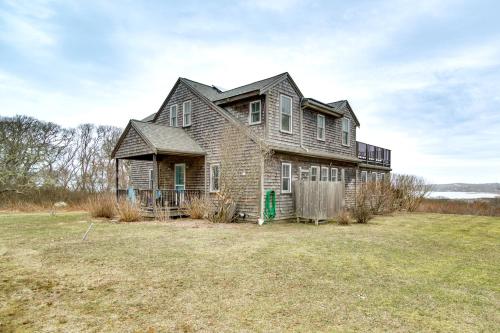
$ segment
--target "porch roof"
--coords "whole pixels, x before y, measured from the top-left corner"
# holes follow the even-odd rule
[[[112,153],[112,158],[127,158],[147,154],[157,154],[188,155],[205,155],[205,152],[197,142],[193,139],[181,128],[160,125],[142,121],[134,120],[131,119],[116,145]]]
[[[309,157],[315,157],[317,158],[334,160],[358,164],[361,160],[357,158],[346,155],[336,154],[322,151],[314,149],[306,149],[301,147],[297,147],[276,143],[274,142],[269,145],[271,149],[276,151]]]

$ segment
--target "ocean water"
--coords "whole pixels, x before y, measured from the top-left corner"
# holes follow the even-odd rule
[[[429,198],[446,199],[472,199],[487,198],[491,198],[500,197],[500,194],[491,193],[473,192],[442,192],[436,191],[434,192],[430,192],[428,196]]]

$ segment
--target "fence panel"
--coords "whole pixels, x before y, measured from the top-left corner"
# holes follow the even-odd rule
[[[317,221],[331,219],[335,218],[343,208],[344,198],[344,182],[309,181],[301,180],[294,182],[295,204],[295,209],[297,218],[310,219]]]

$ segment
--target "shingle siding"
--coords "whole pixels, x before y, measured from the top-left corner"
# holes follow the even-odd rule
[[[264,96],[259,97],[261,98],[256,97],[256,98],[249,99],[225,106],[224,108],[228,111],[243,124],[249,127],[250,131],[255,135],[263,139],[265,134],[266,114],[266,105]],[[256,101],[261,101],[261,120],[260,124],[256,124],[250,125],[249,118],[250,120],[249,113],[250,103]]]
[[[152,150],[144,141],[133,127],[130,127],[128,132],[115,154],[115,158],[119,158],[131,156],[138,156],[147,154],[151,154]]]

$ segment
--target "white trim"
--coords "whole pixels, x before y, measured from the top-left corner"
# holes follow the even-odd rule
[[[327,167],[321,167],[320,174],[320,181],[329,181],[329,168]],[[326,179],[323,179],[323,170],[326,170]]]
[[[261,124],[262,112],[262,105],[260,100],[256,100],[258,101],[253,101],[249,103],[249,121],[248,119],[249,125],[254,125]],[[252,105],[258,103],[259,107],[259,120],[256,122],[252,122]]]
[[[316,179],[314,181],[318,181],[320,177],[320,167],[318,166],[311,166],[310,180],[313,181],[312,178],[313,177],[313,173],[312,171],[313,169],[316,170]]]
[[[291,163],[286,162],[282,162],[281,165],[281,179],[281,193],[291,193],[292,177],[292,167]],[[288,166],[289,170],[289,175],[288,177],[284,177],[283,174],[284,166]],[[284,178],[288,178],[288,190],[284,190],[283,187],[283,182]]]
[[[345,182],[345,169],[343,168],[341,168],[341,181],[344,182]]]
[[[366,171],[361,171],[361,174],[360,179],[362,183],[364,183],[368,182],[368,172]],[[365,179],[363,182],[363,173],[365,175]]]
[[[350,147],[350,140],[351,128],[350,119],[345,117],[343,117],[341,121],[342,121],[341,126],[341,144],[344,146]],[[344,143],[344,120],[348,121],[347,122],[347,143]]]
[[[384,182],[385,180],[385,173],[379,173],[379,177],[378,175],[380,182]]]
[[[148,189],[152,190],[154,185],[153,182],[153,169],[149,169],[148,176]]]
[[[299,180],[309,180],[310,170],[311,169],[303,169],[301,166],[299,169]],[[301,176],[304,174],[306,174],[306,178],[305,179]]]
[[[293,98],[284,94],[280,94],[279,99],[279,108],[280,120],[279,118],[280,126],[280,131],[284,133],[291,134],[293,133],[293,128],[292,124],[293,116]],[[290,127],[289,131],[283,129],[282,126],[282,107],[281,107],[283,97],[284,98],[288,98],[290,101]]]
[[[220,163],[211,163],[209,167],[209,189],[210,193],[215,193],[220,191]],[[213,175],[212,170],[216,165],[218,168],[218,188],[216,191],[213,187],[214,183],[213,182]]]
[[[170,107],[169,113],[170,111],[170,126],[173,127],[178,127],[179,120],[178,117],[178,105],[176,104],[172,105]],[[175,106],[175,116],[176,122],[175,126],[173,126],[172,121],[173,117],[172,116],[172,110]]]
[[[176,174],[176,170],[177,166],[183,166],[183,171],[184,169],[183,176],[183,181],[184,191],[186,188],[186,164],[184,163],[177,163],[175,164],[174,165],[174,190],[177,190],[177,185],[176,180],[177,182]]]
[[[191,100],[187,100],[185,101],[184,101],[182,105],[183,105],[183,111],[182,109],[183,117],[183,122],[182,127],[187,127],[192,125],[192,104]],[[190,112],[188,113],[190,116],[190,122],[188,123],[186,123],[186,105],[188,102],[190,106]]]
[[[375,172],[371,172],[371,180],[373,183],[373,180],[376,184],[377,180],[377,173]]]
[[[316,133],[317,131],[317,140],[324,141],[325,141],[326,137],[326,120],[325,116],[318,113],[317,116]],[[323,119],[323,123],[322,130],[323,135],[321,138],[319,134],[320,134],[319,119],[321,118]]]
[[[336,181],[340,180],[338,178],[338,168],[331,168],[330,178],[331,176],[331,181]],[[333,180],[333,175],[335,174],[335,180]],[[334,171],[335,169],[335,172]]]

